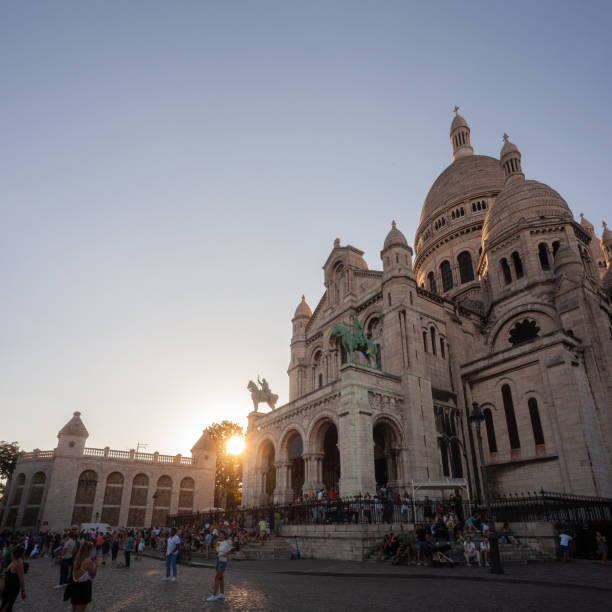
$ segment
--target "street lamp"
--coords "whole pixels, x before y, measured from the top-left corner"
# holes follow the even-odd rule
[[[495,522],[492,518],[490,503],[489,487],[484,456],[481,432],[481,428],[485,418],[483,413],[477,402],[472,402],[472,411],[467,420],[475,427],[478,443],[480,464],[481,468],[481,479],[482,483],[486,509],[486,515],[490,522],[489,537],[491,553],[491,574],[503,574],[504,571],[501,565],[501,561],[499,551],[498,537],[495,530]]]

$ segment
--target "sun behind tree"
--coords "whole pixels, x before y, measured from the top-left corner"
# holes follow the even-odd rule
[[[226,443],[226,453],[234,455],[241,455],[245,448],[245,441],[243,437],[235,435],[228,439]]]

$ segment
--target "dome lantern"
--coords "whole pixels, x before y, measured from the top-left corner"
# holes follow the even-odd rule
[[[473,154],[474,152],[470,142],[470,129],[465,119],[458,114],[459,107],[455,106],[454,110],[455,116],[452,122],[450,130],[450,140],[452,145],[453,151],[452,157],[453,161]]]
[[[516,145],[510,142],[508,134],[504,133],[503,137],[504,143],[500,153],[500,164],[504,170],[506,182],[513,180],[525,180],[525,179],[521,166],[521,154]]]

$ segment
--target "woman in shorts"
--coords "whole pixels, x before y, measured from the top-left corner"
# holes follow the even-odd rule
[[[227,538],[225,532],[221,530],[215,547],[217,553],[215,569],[216,567],[216,572],[214,580],[214,587],[213,594],[205,600],[208,601],[215,601],[219,599],[225,599],[224,590],[224,572],[227,567],[227,562],[232,546],[231,540]]]

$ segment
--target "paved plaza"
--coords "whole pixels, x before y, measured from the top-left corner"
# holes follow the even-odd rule
[[[612,593],[612,567],[588,562],[517,564],[508,564],[504,576],[493,576],[485,569],[461,567],[450,569],[433,569],[414,566],[394,567],[386,563],[359,563],[316,560],[233,562],[226,573],[226,601],[207,603],[202,599],[210,594],[214,572],[212,565],[196,567],[179,565],[179,580],[175,583],[162,582],[163,564],[159,559],[145,558],[126,570],[102,565],[94,584],[94,598],[88,612],[117,612],[190,611],[214,609],[233,610],[370,610],[374,607],[389,610],[432,610],[436,609],[473,610],[494,609],[498,612],[524,610],[568,610],[607,609]],[[50,560],[32,560],[27,579],[28,600],[16,604],[15,611],[47,612],[70,610],[70,605],[62,601],[63,591],[51,588],[57,583],[59,570]]]

